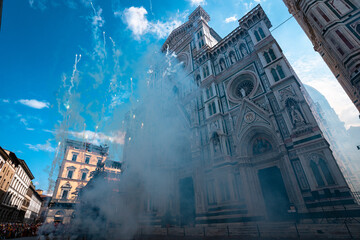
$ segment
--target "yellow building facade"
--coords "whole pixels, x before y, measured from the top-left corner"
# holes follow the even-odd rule
[[[91,173],[94,172],[99,165],[104,164],[105,166],[105,170],[111,178],[119,178],[121,172],[120,163],[108,159],[108,148],[73,140],[66,140],[64,152],[64,156],[56,182],[52,200],[49,205],[48,214],[47,212],[46,222],[56,222],[69,223],[73,216],[75,207],[78,202],[78,194],[81,188],[83,188],[88,183],[92,176]]]

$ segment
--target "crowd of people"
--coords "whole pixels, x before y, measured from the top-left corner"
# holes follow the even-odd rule
[[[40,226],[40,224],[36,224],[16,223],[8,223],[6,224],[0,224],[1,237],[0,238],[3,239],[26,237],[36,236],[37,234],[38,229]]]

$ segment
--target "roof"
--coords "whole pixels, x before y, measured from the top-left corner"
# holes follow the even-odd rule
[[[9,156],[5,150],[0,146],[0,155],[4,158],[5,162],[8,158],[9,160]]]
[[[20,164],[20,159],[17,158],[16,154],[8,150],[4,149],[3,149],[9,157],[10,160],[14,163],[16,167]]]
[[[101,155],[108,155],[108,149],[109,149],[107,145],[101,146],[101,145],[99,146],[91,143],[80,141],[70,139],[66,139],[65,144],[66,144],[65,151],[68,146],[74,147],[85,150],[85,149],[88,150],[88,149],[92,151]]]

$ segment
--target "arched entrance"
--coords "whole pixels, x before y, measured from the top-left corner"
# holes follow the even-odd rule
[[[273,220],[282,220],[288,216],[288,211],[290,207],[290,204],[282,176],[279,168],[275,166],[273,167],[266,168],[258,170],[258,175],[261,188],[268,217]]]
[[[54,223],[62,223],[64,218],[64,212],[60,210],[56,212],[54,216]]]

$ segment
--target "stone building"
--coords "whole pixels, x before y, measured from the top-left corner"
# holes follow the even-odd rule
[[[312,219],[344,214],[345,209],[360,213],[342,173],[301,91],[302,85],[270,31],[271,23],[259,4],[239,20],[239,26],[222,39],[209,25],[210,17],[200,5],[189,17],[187,22],[173,30],[163,45],[162,50],[174,53],[182,64],[188,76],[183,81],[193,82],[196,89],[183,89],[179,86],[175,88],[178,93],[187,123],[191,130],[189,138],[190,159],[173,169],[174,182],[173,197],[170,203],[150,201],[154,205],[151,209],[154,223],[160,224],[158,220],[167,215],[176,216],[180,225],[216,224],[253,221],[280,220],[295,218]],[[135,143],[128,134],[124,150],[124,161],[126,164],[129,146]],[[127,129],[130,134],[137,130]],[[145,213],[149,209],[144,203]]]
[[[6,153],[6,155],[2,155],[7,159],[7,164],[3,165],[3,169],[0,170],[1,183],[0,187],[2,191],[1,205],[0,220],[2,222],[21,222],[24,220],[25,212],[27,211],[28,201],[30,200],[27,196],[27,192],[32,179],[35,179],[25,161],[17,157],[16,154],[8,150],[2,149],[0,152]]]
[[[315,49],[323,58],[337,79],[357,108],[360,112],[360,18],[360,2],[357,0],[322,0],[318,1],[314,0],[284,0],[284,2],[289,9],[289,12],[292,14],[303,29],[313,44]]]
[[[314,88],[308,85],[304,85],[306,90],[307,91],[303,91],[305,97],[313,113],[316,120],[322,131],[324,136],[329,143],[334,156],[346,179],[358,202],[360,202],[360,200],[357,196],[360,191],[360,166],[358,150],[354,147],[354,143],[359,139],[355,138],[352,138],[346,129],[344,122],[341,121],[336,113],[322,94]]]
[[[94,172],[98,165],[105,164],[105,171],[109,173],[110,176],[118,178],[121,171],[120,167],[120,163],[108,159],[108,148],[106,147],[97,146],[93,144],[67,139],[64,148],[64,156],[56,182],[52,198],[49,204],[49,209],[48,209],[45,222],[56,222],[69,223],[73,215],[75,207],[78,202],[78,196],[79,190],[85,186],[92,177],[91,173]]]
[[[4,201],[13,178],[15,174],[16,169],[20,163],[19,159],[17,158],[15,154],[0,147],[0,161],[1,159],[0,166],[0,218],[0,222],[7,222],[11,217],[16,210],[16,208],[10,205],[6,202]]]
[[[31,172],[24,160],[19,159],[20,164],[18,166],[15,171],[15,174],[13,178],[5,198],[4,203],[11,206],[15,206],[17,209],[12,216],[11,222],[23,222],[25,214],[27,210],[27,203],[26,194],[30,185],[31,181],[34,177]]]
[[[24,221],[30,223],[35,223],[38,219],[40,215],[40,210],[42,205],[42,201],[43,201],[41,197],[37,192],[35,189],[35,186],[31,183],[29,188],[27,194],[26,194],[29,199],[28,205],[26,206],[27,208],[27,210],[25,214]]]

